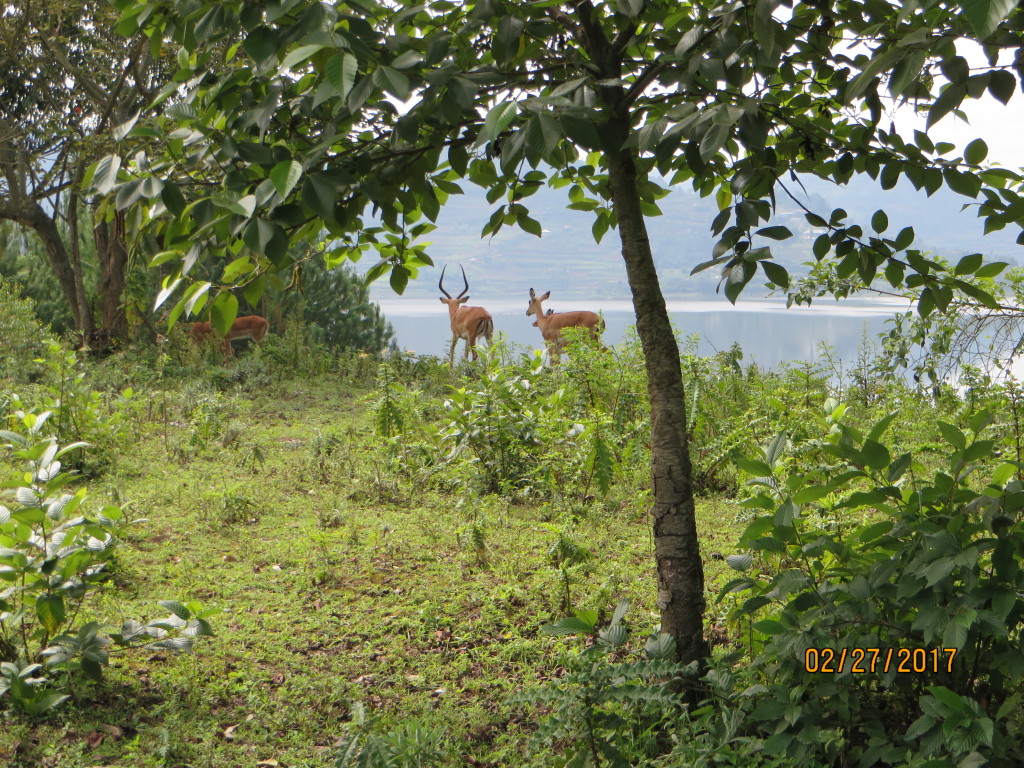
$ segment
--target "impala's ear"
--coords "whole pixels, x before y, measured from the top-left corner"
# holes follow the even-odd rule
[[[447,303],[446,299],[442,297],[439,298],[439,299],[443,304]]]
[[[533,288],[529,288],[529,295],[531,299],[534,299],[536,296],[535,292]]]
[[[550,297],[551,293],[552,292],[548,291],[541,297],[541,301],[545,301],[546,300]]]
[[[469,301],[470,297],[468,296],[464,296],[466,297],[462,297],[459,301],[460,304],[465,304]]]

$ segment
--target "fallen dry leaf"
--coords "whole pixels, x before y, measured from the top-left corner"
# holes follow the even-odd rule
[[[271,759],[266,760],[261,760],[256,763],[256,768],[277,768],[279,765],[278,761]]]

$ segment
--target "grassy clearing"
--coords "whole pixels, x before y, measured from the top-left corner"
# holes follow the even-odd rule
[[[569,526],[542,504],[514,504],[495,496],[449,492],[381,471],[387,461],[365,395],[325,380],[284,383],[238,398],[198,393],[150,393],[127,448],[103,477],[90,483],[94,499],[108,494],[130,504],[132,524],[116,554],[114,584],[94,610],[109,621],[155,615],[157,599],[197,599],[227,611],[215,619],[216,637],[199,643],[193,655],[124,656],[113,662],[102,684],[78,684],[72,701],[40,723],[9,713],[0,741],[0,762],[14,766],[186,766],[331,765],[353,705],[359,701],[386,723],[414,719],[447,732],[452,765],[515,765],[533,727],[532,716],[506,703],[511,692],[562,674],[570,643],[540,635],[539,628],[580,606],[604,610],[625,596],[634,602],[630,620],[641,634],[657,626],[652,544],[642,487],[619,488],[615,503]],[[725,580],[725,564],[711,553],[729,553],[742,526],[731,501],[703,499],[698,508],[712,618],[715,589]],[[560,571],[549,553],[559,538],[587,549],[594,557]],[[186,410],[179,403],[185,397],[204,398],[202,407]]]

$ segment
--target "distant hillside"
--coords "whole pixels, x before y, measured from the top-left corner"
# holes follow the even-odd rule
[[[473,294],[491,297],[523,293],[530,287],[554,291],[559,299],[627,299],[629,294],[616,231],[609,231],[599,246],[591,235],[592,215],[566,209],[565,191],[543,189],[524,201],[545,229],[540,239],[516,229],[504,229],[494,238],[480,239],[480,232],[494,207],[487,203],[482,190],[465,183],[466,195],[452,196],[439,217],[439,228],[430,237],[430,253],[438,269],[425,271],[405,291],[410,298],[432,298],[437,295],[437,277],[443,264],[450,264],[445,284],[454,294],[461,290],[461,276],[456,266],[463,265],[469,277]],[[869,178],[858,178],[843,188],[815,179],[804,180],[804,189],[794,183],[787,186],[814,210],[826,213],[840,206],[867,229],[871,215],[880,207],[888,211],[891,236],[907,225],[915,228],[918,248],[953,259],[974,251],[1016,264],[1020,246],[1015,245],[1016,231],[1009,229],[983,237],[983,227],[972,209],[962,210],[968,200],[944,188],[930,198],[902,179],[895,189],[885,192]],[[709,258],[714,241],[708,228],[718,210],[713,200],[700,198],[687,187],[681,187],[659,202],[663,215],[648,220],[651,242],[667,299],[707,298],[715,296],[718,277],[712,270],[690,278],[689,272],[695,265]],[[777,260],[795,272],[802,272],[801,263],[810,261],[813,236],[797,205],[780,195],[777,221],[801,236],[784,243],[771,243]],[[372,287],[373,299],[395,297],[385,278]],[[375,262],[369,254],[356,266],[363,273]],[[765,290],[752,285],[750,296],[764,296]]]

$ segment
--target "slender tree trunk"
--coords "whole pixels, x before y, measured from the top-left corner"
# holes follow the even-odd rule
[[[678,659],[683,662],[702,661],[709,653],[703,634],[703,618],[705,606],[703,568],[696,529],[691,467],[686,430],[685,397],[679,351],[659,283],[640,202],[635,159],[622,145],[630,126],[623,118],[609,133],[619,137],[618,148],[607,152],[609,182],[637,323],[645,358],[652,423],[651,431],[652,479],[654,496],[653,519],[658,586],[658,605],[661,612],[662,630],[676,638]]]
[[[94,238],[100,270],[99,280],[100,318],[100,328],[110,339],[127,340],[129,331],[123,296],[126,283],[128,256],[124,238],[124,212],[118,211],[112,222],[101,220],[96,223],[94,229]]]
[[[0,217],[15,221],[32,229],[44,245],[50,265],[71,308],[76,329],[86,340],[93,330],[93,318],[82,285],[80,273],[77,277],[74,266],[56,223],[38,203],[30,202],[16,209],[0,211]]]
[[[87,304],[84,277],[82,266],[79,233],[78,182],[72,190],[67,208],[67,218],[69,229],[70,248],[69,259],[75,285],[76,296],[78,296],[90,318],[90,327],[86,330],[81,328],[85,345],[90,345],[94,330],[92,310]],[[77,180],[81,178],[82,171],[80,167],[76,173]]]

